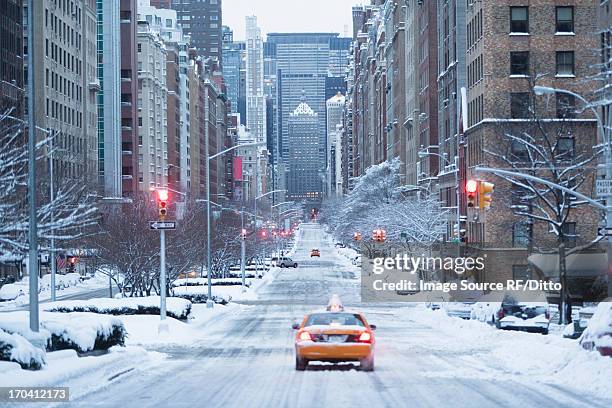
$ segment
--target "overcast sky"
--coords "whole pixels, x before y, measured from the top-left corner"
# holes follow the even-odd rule
[[[258,16],[258,23],[264,35],[270,32],[336,32],[343,36],[346,28],[348,36],[352,36],[352,5],[363,4],[365,0],[223,0],[223,25],[228,25],[233,29],[235,40],[244,40],[245,34],[245,15],[254,15]]]

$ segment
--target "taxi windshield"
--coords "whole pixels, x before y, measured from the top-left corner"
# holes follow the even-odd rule
[[[305,326],[322,325],[340,326],[341,325],[357,325],[362,327],[366,327],[364,323],[359,315],[350,313],[316,313],[309,316]]]

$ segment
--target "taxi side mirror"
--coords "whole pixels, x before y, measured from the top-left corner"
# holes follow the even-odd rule
[[[292,326],[293,331],[294,330],[298,330],[300,326],[298,323],[294,323]]]
[[[372,330],[376,330],[376,328],[377,326],[373,324],[370,324],[370,329]]]

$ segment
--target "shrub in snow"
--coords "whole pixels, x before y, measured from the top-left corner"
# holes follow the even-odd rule
[[[0,301],[8,301],[13,300],[22,295],[24,295],[24,291],[16,284],[7,284],[0,287]]]
[[[183,299],[189,300],[191,303],[198,304],[203,304],[207,302],[208,298],[207,294],[201,293],[182,293],[178,294],[174,295]],[[231,300],[231,296],[221,295],[213,295],[212,299],[215,304],[227,305]]]
[[[159,315],[160,311],[160,298],[156,296],[140,298],[102,299],[93,299],[85,301],[62,301],[46,304],[44,311],[65,313],[76,312],[89,312],[101,314],[120,315]],[[191,312],[191,304],[188,300],[169,297],[167,300],[167,316],[180,320],[186,320]]]
[[[206,278],[195,278],[193,279],[179,279],[175,280],[172,284],[173,287],[200,286],[207,286],[208,282]],[[239,278],[218,278],[216,279],[211,279],[212,286],[231,286],[242,285],[242,280]],[[247,279],[244,284],[248,287],[252,284]]]
[[[46,356],[44,350],[34,347],[29,341],[19,334],[13,333],[8,333],[0,329],[0,360],[7,361],[12,361],[18,363],[23,368],[37,370],[42,368],[46,362]]]

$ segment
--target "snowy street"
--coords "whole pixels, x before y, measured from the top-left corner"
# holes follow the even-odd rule
[[[536,334],[497,331],[481,323],[450,318],[439,311],[433,312],[421,306],[404,304],[359,305],[359,270],[337,252],[318,224],[303,224],[294,258],[299,264],[299,268],[279,269],[274,280],[259,289],[258,301],[250,301],[217,314],[191,328],[197,335],[191,343],[152,345],[145,349],[165,354],[165,359],[156,354],[144,364],[140,358],[115,370],[99,370],[105,376],[95,383],[96,374],[87,382],[79,381],[56,384],[71,387],[71,406],[116,406],[123,402],[138,407],[200,406],[211,407],[308,407],[312,406],[355,407],[445,406],[476,407],[498,406],[551,407],[567,406],[610,407],[610,389],[590,385],[602,383],[599,377],[610,378],[611,362],[579,348],[575,341]],[[338,294],[348,307],[362,311],[370,322],[376,325],[376,370],[370,373],[359,371],[355,365],[310,364],[306,372],[295,372],[292,323],[299,322],[308,311],[325,305],[332,294]],[[321,258],[309,258],[311,248],[321,249]],[[581,359],[568,359],[574,354],[581,354]]]

